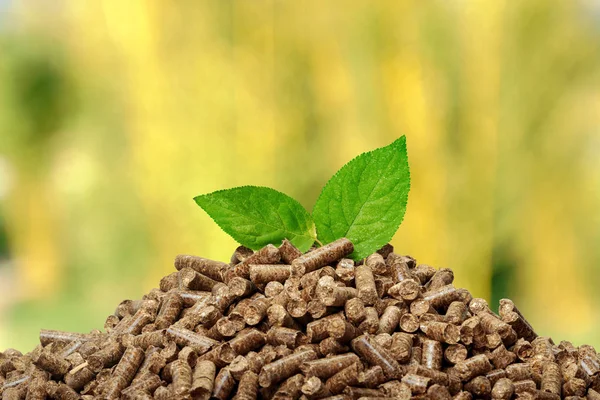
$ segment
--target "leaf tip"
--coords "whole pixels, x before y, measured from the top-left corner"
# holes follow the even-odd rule
[[[202,207],[203,199],[204,199],[206,195],[200,195],[193,197],[193,201],[198,205]]]

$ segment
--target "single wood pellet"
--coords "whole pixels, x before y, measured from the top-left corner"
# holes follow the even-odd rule
[[[176,256],[175,271],[162,279],[158,287],[139,300],[124,300],[104,324],[105,332],[95,331],[86,334],[41,330],[39,346],[27,355],[10,348],[0,354],[0,400],[86,399],[190,399],[194,400],[315,399],[345,400],[356,399],[531,399],[600,399],[600,358],[593,346],[576,346],[564,341],[557,344],[547,337],[539,337],[511,300],[502,299],[496,315],[486,301],[453,286],[454,274],[449,268],[438,270],[406,256],[395,254],[390,244],[358,263],[348,257],[354,251],[351,242],[344,238],[302,254],[286,239],[279,248],[271,244],[255,252],[240,245],[227,263],[188,255]]]

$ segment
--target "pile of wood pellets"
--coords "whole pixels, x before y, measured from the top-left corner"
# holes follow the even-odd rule
[[[287,239],[278,247],[269,245],[255,252],[243,247],[237,248],[228,264],[185,254],[175,257],[175,271],[161,280],[159,289],[154,289],[140,300],[122,302],[107,319],[103,330],[82,334],[42,329],[39,346],[26,356],[12,349],[0,354],[0,399],[81,399],[325,399],[329,400],[376,399],[600,399],[600,360],[593,346],[577,346],[565,341],[555,344],[550,338],[538,336],[510,299],[501,300],[498,316],[483,299],[473,298],[467,290],[453,287],[453,270],[434,268],[393,252],[390,244],[358,263],[347,258],[353,251],[353,244],[345,238],[302,254]]]

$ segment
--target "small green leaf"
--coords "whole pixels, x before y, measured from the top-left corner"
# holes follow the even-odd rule
[[[204,209],[221,228],[241,244],[254,250],[259,249],[268,244],[280,244],[285,237],[301,251],[305,252],[314,244],[316,237],[315,225],[310,215],[299,202],[280,192],[266,187],[244,186],[225,190],[221,190],[193,198],[199,206]]]
[[[406,140],[404,135],[389,145],[360,155],[341,168],[328,182],[321,193],[314,207],[313,215],[317,228],[319,239],[326,244],[345,236],[353,242],[355,250],[351,257],[357,260],[365,257],[382,247],[393,237],[404,217],[410,186],[410,177],[406,146]]]

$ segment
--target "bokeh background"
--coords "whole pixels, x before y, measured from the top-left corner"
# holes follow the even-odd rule
[[[512,297],[542,335],[600,346],[600,91],[600,3],[594,0],[460,1],[359,1],[209,0],[159,1],[0,0],[0,348],[14,347],[26,352],[36,344],[39,328],[85,331],[101,327],[120,299],[139,298],[171,270],[175,254],[190,253],[227,261],[236,244],[191,201],[196,194],[246,184],[271,186],[298,199],[310,210],[327,178],[356,154],[387,144],[406,133],[413,180],[407,215],[393,242],[399,252],[413,255],[421,262],[455,269],[456,283],[495,303],[502,297]]]

